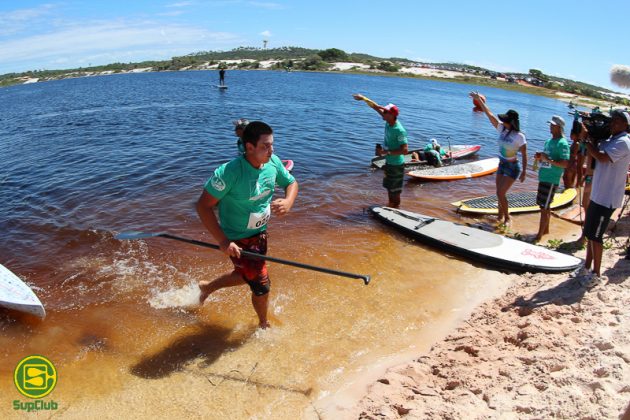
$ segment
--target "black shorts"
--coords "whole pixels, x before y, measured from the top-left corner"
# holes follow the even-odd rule
[[[383,181],[383,185],[391,194],[401,193],[403,188],[404,172],[404,165],[388,165],[386,164],[384,168],[385,174]]]
[[[536,200],[537,205],[542,209],[549,209],[555,195],[558,186],[554,184],[545,182],[539,182]]]
[[[607,228],[614,209],[612,208],[605,207],[591,200],[586,213],[583,235],[590,240],[601,243],[603,242],[603,236]]]

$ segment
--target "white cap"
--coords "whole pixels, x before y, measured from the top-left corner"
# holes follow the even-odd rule
[[[551,120],[547,121],[549,124],[558,126],[562,129],[564,129],[565,125],[565,122],[563,118],[557,115],[553,115],[555,116],[552,116]]]

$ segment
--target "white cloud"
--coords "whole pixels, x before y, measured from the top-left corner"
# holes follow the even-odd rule
[[[166,5],[165,7],[172,8],[178,8],[190,6],[194,4],[194,2],[190,1],[182,1],[184,2],[179,2]]]
[[[271,37],[272,35],[270,31],[268,30],[266,30],[262,32],[259,34],[265,37]]]
[[[55,6],[51,4],[44,4],[37,7],[28,9],[19,9],[7,12],[0,13],[0,36],[4,36],[17,33],[24,30],[28,29],[32,23],[49,14]]]
[[[249,4],[255,7],[257,7],[270,10],[279,10],[284,9],[284,5],[277,3],[268,2],[250,1]]]
[[[208,31],[202,28],[173,24],[161,24],[154,22],[128,22],[124,21],[106,22],[98,21],[72,26],[51,33],[0,42],[0,73],[25,70],[35,68],[44,68],[62,57],[66,58],[68,63],[78,63],[87,57],[125,56],[135,51],[144,51],[147,57],[152,58],[151,51],[157,52],[167,50],[172,54],[185,54],[202,50],[208,50],[244,41],[234,33]],[[135,60],[134,56],[130,55],[127,60]]]
[[[158,16],[165,16],[169,17],[178,16],[184,14],[185,12],[181,10],[174,10],[174,11],[159,13],[158,12]]]

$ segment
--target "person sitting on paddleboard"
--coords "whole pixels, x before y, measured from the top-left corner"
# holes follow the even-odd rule
[[[418,160],[416,161],[425,160],[429,164],[435,167],[442,167],[442,158],[450,156],[441,146],[434,137],[424,148],[422,152],[422,156],[416,152],[411,152],[412,160]]]
[[[249,120],[245,119],[240,119],[233,121],[235,134],[238,138],[237,143],[237,147],[240,155],[245,153],[245,148],[242,141],[243,132],[249,123]]]
[[[500,161],[496,177],[496,192],[498,200],[498,221],[500,226],[508,227],[511,221],[509,213],[509,206],[506,194],[517,178],[523,183],[526,177],[527,160],[526,139],[524,134],[520,130],[519,114],[514,110],[510,109],[504,114],[500,114],[496,117],[490,110],[486,101],[482,101],[478,92],[472,92],[469,94],[473,99],[477,99],[483,111],[486,115],[499,134],[498,142],[499,150],[499,157]],[[522,170],[517,157],[520,151],[522,158]]]
[[[384,140],[385,148],[376,146],[376,155],[386,157],[385,173],[383,181],[383,186],[388,190],[389,207],[399,208],[401,200],[400,198],[403,187],[404,173],[404,155],[408,153],[408,147],[407,132],[398,119],[399,111],[397,106],[393,104],[382,106],[360,94],[353,94],[354,100],[362,100],[379,114],[386,123],[385,128]]]
[[[241,257],[241,249],[265,255],[267,251],[267,224],[272,214],[279,216],[285,215],[291,210],[298,193],[298,184],[294,177],[287,171],[278,157],[273,154],[273,129],[262,121],[254,121],[247,125],[242,136],[246,153],[218,167],[206,184],[196,206],[199,217],[206,228],[218,242],[221,250],[230,257],[234,265],[234,270],[212,281],[199,281],[200,295],[199,301],[202,305],[208,296],[219,289],[248,284],[252,292],[251,301],[259,320],[259,327],[267,328],[268,295],[270,288],[270,281],[264,260]],[[285,190],[285,197],[272,200],[276,184]],[[213,211],[218,207],[218,219]]]

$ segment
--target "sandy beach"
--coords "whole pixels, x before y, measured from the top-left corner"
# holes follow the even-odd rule
[[[512,419],[520,418],[615,419],[622,417],[630,400],[630,315],[627,309],[630,304],[630,259],[625,259],[630,229],[628,209],[610,234],[612,247],[604,252],[602,274],[608,277],[608,283],[586,290],[571,274],[502,274],[509,286],[503,295],[479,306],[445,338],[437,343],[425,354],[419,354],[414,360],[391,367],[365,389],[364,394],[351,408],[334,407],[340,417],[372,419],[393,418],[487,419],[491,418]],[[583,258],[586,251],[580,250],[575,255]]]

